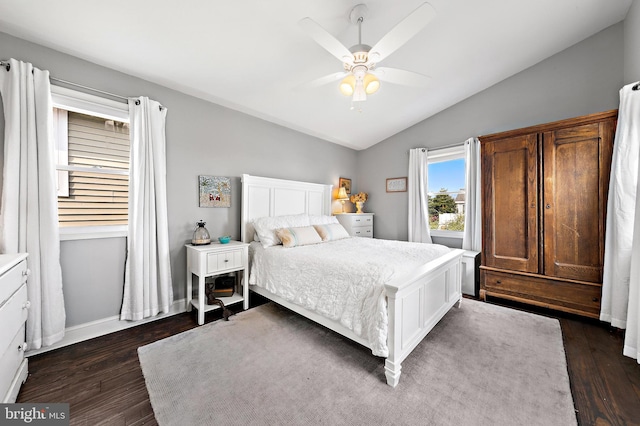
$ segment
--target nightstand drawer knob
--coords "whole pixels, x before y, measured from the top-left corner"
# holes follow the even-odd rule
[[[30,305],[30,301],[25,301],[22,306],[22,309],[29,309],[31,304]]]

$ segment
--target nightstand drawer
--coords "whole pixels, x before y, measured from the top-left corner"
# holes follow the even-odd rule
[[[206,273],[212,273],[229,269],[238,268],[243,266],[242,257],[242,250],[232,250],[224,252],[210,253],[207,254],[207,266]]]

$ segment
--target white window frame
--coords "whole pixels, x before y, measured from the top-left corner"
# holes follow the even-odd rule
[[[460,144],[462,145],[438,149],[428,150],[427,157],[427,161],[428,165],[440,162],[462,159],[466,162],[464,144]],[[446,238],[457,238],[462,239],[464,235],[464,231],[456,231],[442,230],[436,229],[438,230],[430,230],[431,236]]]
[[[130,123],[128,103],[119,102],[55,85],[51,85],[53,107],[88,115]],[[73,240],[107,238],[127,237],[128,231],[128,225],[112,225],[104,226],[59,227],[60,241]],[[67,134],[67,129],[60,126],[53,131],[58,132],[56,139],[64,142],[59,145],[56,141],[56,150],[57,170],[61,171],[78,170],[87,170],[87,168],[68,166],[68,138],[63,137]],[[61,178],[59,173],[58,187],[64,194],[64,177]],[[128,172],[113,172],[119,174],[128,174]],[[67,196],[68,194],[68,177],[67,179]]]

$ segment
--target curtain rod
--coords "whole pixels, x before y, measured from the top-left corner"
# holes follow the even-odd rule
[[[86,86],[54,77],[50,75],[49,77],[51,81],[83,89],[113,97],[118,99],[125,103],[128,103],[128,98],[123,96]],[[0,66],[5,67],[8,72],[10,69],[10,62],[6,61],[0,61]]]
[[[443,146],[428,148],[430,147],[416,147],[422,149],[427,149],[430,151],[445,149],[456,147],[464,147],[466,140],[465,141],[447,145]],[[407,151],[410,152],[411,148]]]
[[[54,77],[49,75],[50,80],[66,85],[98,93],[119,99],[122,103],[128,103],[129,99],[127,97],[104,91],[94,88]],[[10,62],[0,60],[0,67],[5,67],[8,72],[10,69]],[[139,106],[140,101],[136,99],[135,104]],[[161,104],[158,109],[162,110],[164,108]]]

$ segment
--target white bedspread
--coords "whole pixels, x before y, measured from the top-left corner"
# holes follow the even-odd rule
[[[373,355],[388,357],[387,336],[388,320],[384,284],[399,274],[406,273],[450,251],[448,247],[435,244],[416,243],[356,237],[287,249],[280,245],[264,249],[260,243],[252,242],[250,248],[251,262],[249,284],[261,287],[282,298],[338,322],[369,342]]]

